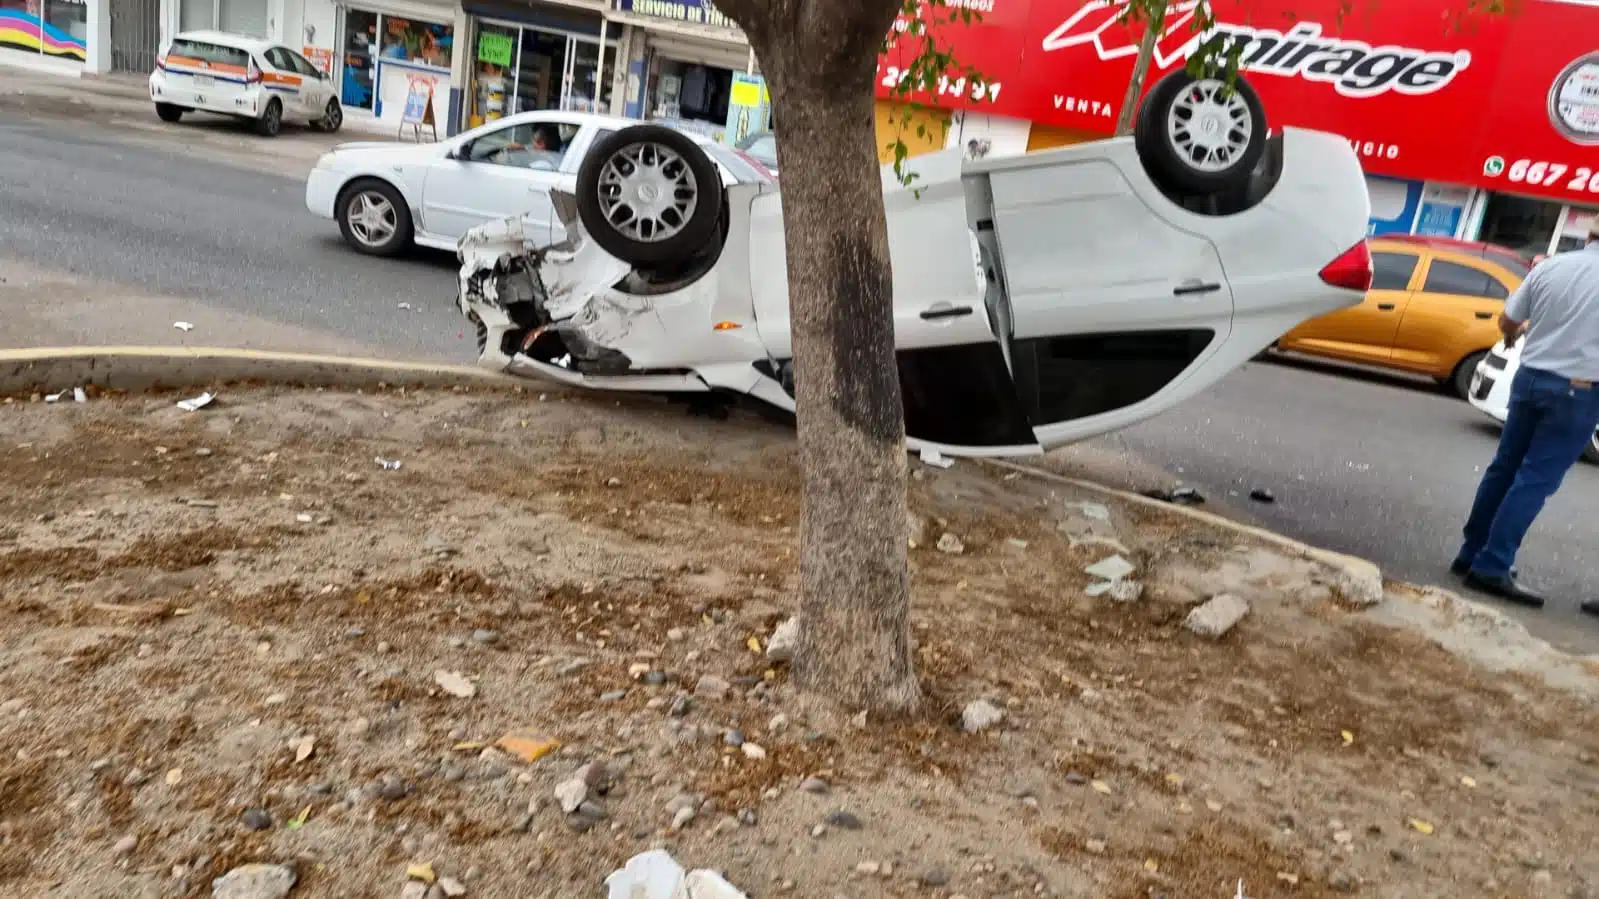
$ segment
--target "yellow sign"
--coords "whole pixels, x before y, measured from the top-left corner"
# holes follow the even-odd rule
[[[754,107],[761,104],[763,97],[763,85],[753,81],[735,80],[732,85],[730,98],[733,105]]]

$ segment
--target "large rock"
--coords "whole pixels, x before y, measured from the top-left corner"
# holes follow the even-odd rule
[[[212,882],[212,899],[282,899],[288,895],[297,882],[297,874],[291,869],[282,865],[268,864],[247,864],[231,870]]]
[[[978,733],[1002,723],[1005,719],[1006,711],[985,699],[980,699],[972,702],[965,707],[962,716],[962,729],[969,733]]]
[[[1186,618],[1185,627],[1195,634],[1213,639],[1222,637],[1249,613],[1249,606],[1247,602],[1236,595],[1224,593],[1216,596],[1204,604],[1193,609]]]
[[[1334,572],[1331,586],[1344,601],[1359,607],[1375,606],[1383,601],[1385,593],[1382,573],[1376,565],[1366,560],[1352,557],[1342,557],[1333,562]]]
[[[799,620],[797,616],[788,619],[777,626],[771,636],[766,651],[767,659],[774,662],[791,662],[797,649],[799,638]]]

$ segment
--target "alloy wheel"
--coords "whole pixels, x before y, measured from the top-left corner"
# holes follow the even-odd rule
[[[699,191],[693,171],[684,158],[672,149],[652,142],[627,145],[605,161],[599,177],[598,196],[600,211],[617,232],[635,241],[653,243],[667,240],[682,232],[693,217],[698,203]]]
[[[352,236],[362,245],[374,249],[383,247],[392,240],[398,228],[398,217],[397,212],[390,200],[377,191],[368,190],[357,193],[349,199],[346,209],[346,219]]]
[[[1195,81],[1173,101],[1167,116],[1167,138],[1176,152],[1186,163],[1197,171],[1212,173],[1228,170],[1250,145],[1254,124],[1248,104],[1242,94],[1216,79]]]

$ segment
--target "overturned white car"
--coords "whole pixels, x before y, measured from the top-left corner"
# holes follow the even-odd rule
[[[1269,136],[1259,102],[1247,84],[1192,79],[1179,71],[1155,86],[1144,103],[1133,139],[1112,139],[1018,157],[964,161],[957,150],[916,158],[914,190],[885,168],[883,182],[892,262],[897,355],[910,445],[962,456],[1031,454],[1131,425],[1173,406],[1217,381],[1305,319],[1360,302],[1372,275],[1365,239],[1369,207],[1360,165],[1346,138],[1291,128]],[[552,196],[568,239],[553,246],[531,246],[516,219],[475,228],[461,242],[461,311],[476,325],[484,368],[601,389],[746,395],[791,413],[795,406],[780,188],[768,180],[724,185],[709,157],[680,132],[639,124],[605,137],[584,159],[574,194]]]

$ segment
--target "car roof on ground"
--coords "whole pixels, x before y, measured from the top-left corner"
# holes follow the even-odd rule
[[[235,34],[213,30],[183,31],[174,37],[174,42],[181,40],[194,41],[213,44],[251,51],[262,50],[279,44],[246,35]]]
[[[669,122],[654,122],[596,113],[573,112],[557,110],[535,110],[519,113],[496,120],[492,124],[501,126],[550,121],[587,125],[591,124],[601,128],[620,129],[639,124],[655,124],[670,128],[688,137],[697,144],[705,145],[720,143],[709,136],[685,129],[676,127]]]

